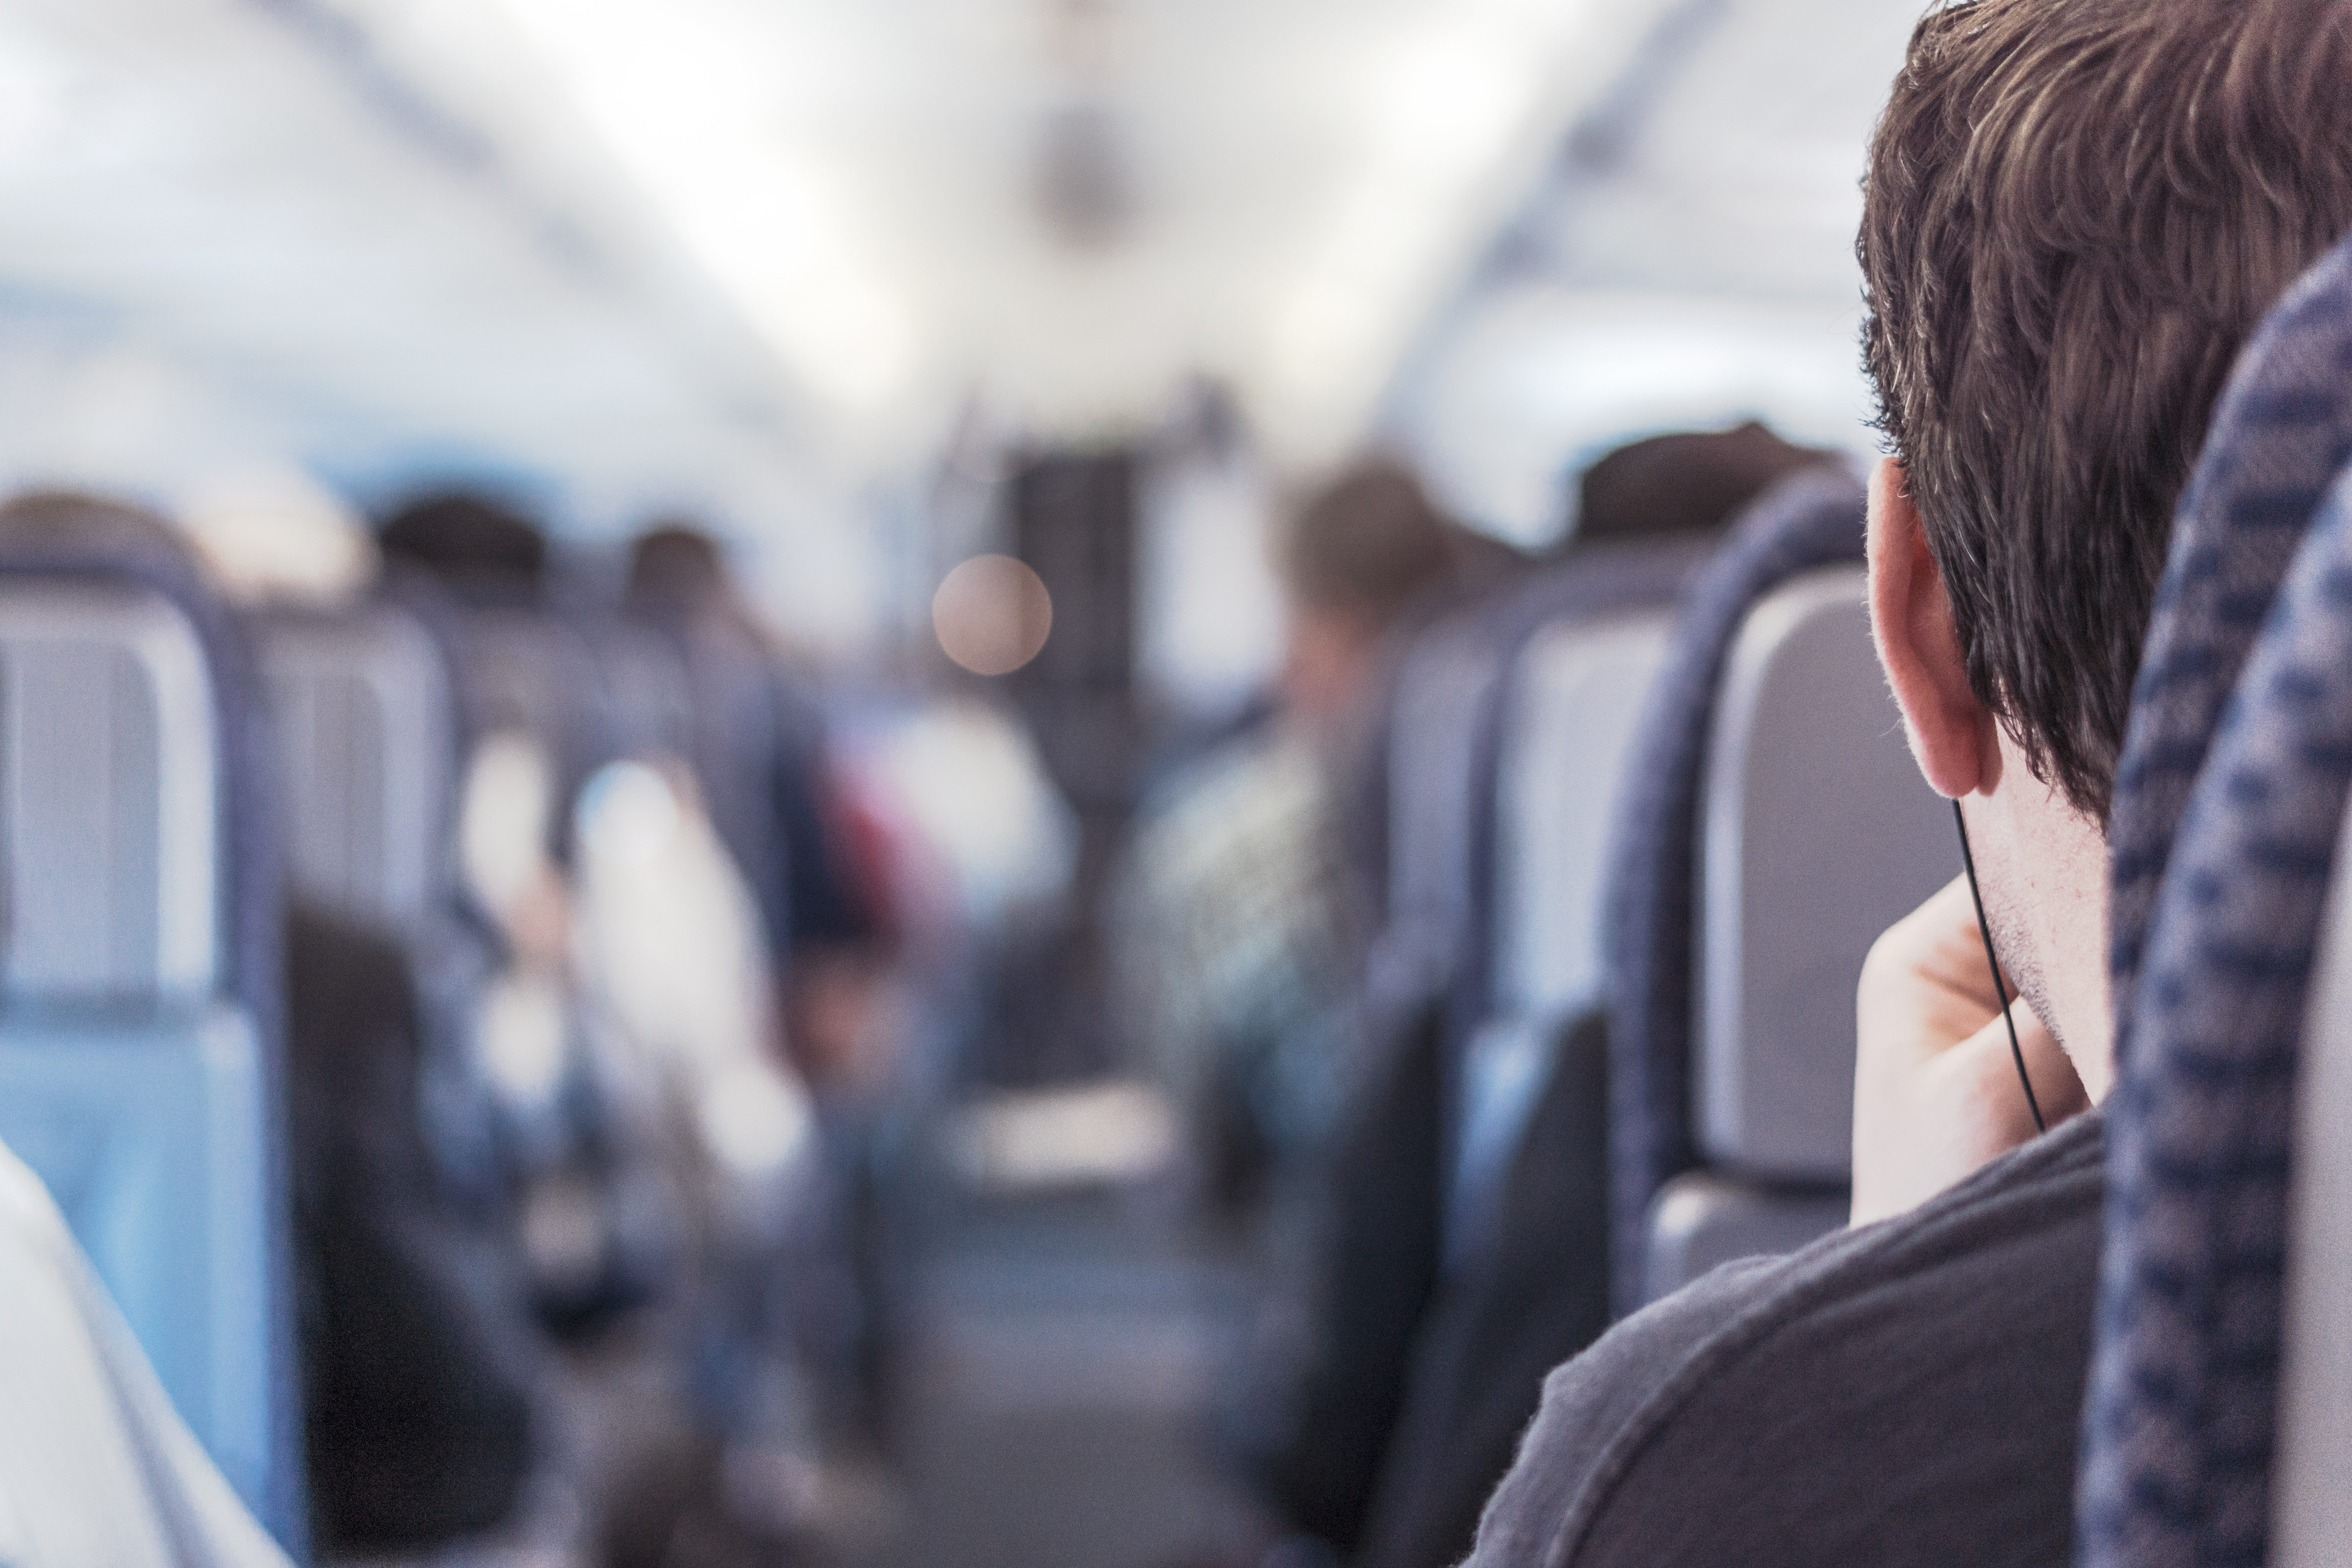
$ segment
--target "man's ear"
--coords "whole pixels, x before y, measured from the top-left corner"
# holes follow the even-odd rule
[[[1913,753],[1930,785],[1948,797],[1961,797],[1993,783],[1997,753],[1990,716],[1969,688],[1953,611],[1898,460],[1881,458],[1870,479],[1867,533],[1870,614],[1877,652],[1905,721]]]

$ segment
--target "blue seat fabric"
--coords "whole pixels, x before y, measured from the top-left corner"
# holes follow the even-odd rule
[[[2293,1089],[2305,995],[2352,756],[2352,496],[2336,476],[2352,454],[2352,241],[2310,271],[2273,312],[2233,373],[2176,523],[2111,811],[2111,965],[2119,1079],[2109,1102],[2109,1204],[2095,1359],[2086,1404],[2079,1504],[2080,1561],[2098,1568],[2262,1562],[2267,1551]]]
[[[212,593],[190,560],[136,532],[118,531],[100,512],[72,536],[40,529],[0,539],[0,573],[12,577],[117,584],[156,593],[186,616],[204,651],[211,678],[222,786],[223,997],[242,1011],[258,1050],[263,1101],[261,1159],[272,1208],[267,1237],[269,1271],[266,1303],[278,1352],[271,1357],[270,1463],[266,1496],[248,1499],[263,1522],[298,1559],[307,1549],[307,1520],[295,1333],[284,1061],[283,922],[281,852],[277,835],[274,752],[248,648],[230,612]]]

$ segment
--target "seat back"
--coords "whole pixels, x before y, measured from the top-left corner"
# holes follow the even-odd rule
[[[2341,1561],[2344,1543],[2352,1540],[2352,1491],[2344,1485],[2344,1457],[2352,1454],[2352,1338],[2344,1329],[2352,1320],[2352,1140],[2344,1135],[2352,1123],[2352,858],[2343,851],[2352,834],[2352,815],[2336,832],[2336,865],[2301,1042],[2284,1326],[2272,1561],[2282,1568],[2316,1568]]]
[[[2328,1181],[2342,1128],[2323,1121],[2336,1068],[2323,936],[2342,821],[2352,790],[2352,475],[2347,475],[2320,510],[2278,592],[2189,798],[2140,951],[2134,1035],[2108,1103],[2111,1203],[2100,1324],[2087,1413],[2081,1527],[2091,1560],[2106,1564],[2263,1559],[2288,1539],[2272,1531],[2273,1499],[2295,1498],[2299,1531],[2324,1516],[2316,1500],[2293,1485],[2314,1441],[2343,1416],[2280,1395],[2290,1244],[2297,1309],[2322,1313],[2334,1264]],[[2324,1388],[2342,1319],[2322,1319],[2293,1371]],[[2341,1489],[2342,1453],[2315,1461],[2328,1489]],[[2285,1415],[2289,1462],[2273,1477],[2273,1442]],[[2300,1062],[2305,1040],[2320,1041],[2323,1054]],[[2298,1208],[2313,1224],[2298,1234],[2290,1215]]]
[[[163,598],[140,590],[100,584],[0,584],[0,712],[6,716],[0,780],[8,840],[8,942],[2,974],[8,1000],[194,1004],[210,998],[218,984],[220,931],[216,861],[219,778],[209,677],[195,633]]]
[[[2346,743],[2326,737],[2341,691],[2341,665],[2294,655],[2294,638],[2325,626],[2334,587],[2315,519],[2352,453],[2352,406],[2342,368],[2352,357],[2352,239],[2319,261],[2277,304],[2233,367],[2176,519],[2134,697],[2108,823],[2110,992],[2116,1015],[2117,1087],[2108,1100],[2109,1215],[2098,1334],[2086,1403],[2078,1512],[2081,1561],[2094,1568],[2259,1557],[2267,1546],[2277,1387],[2278,1259],[2284,1249],[2293,1050],[2340,796],[2318,782]],[[2242,711],[2259,704],[2273,724],[2304,729],[2301,754],[2261,760]],[[2263,968],[2231,960],[2260,953]]]
[[[1864,570],[1833,565],[1798,576],[1759,603],[1744,622],[1724,673],[1703,785],[1695,1097],[1699,1150],[1712,1164],[1767,1182],[1840,1184],[1849,1179],[1856,987],[1864,958],[1879,934],[1948,880],[1959,868],[1950,807],[1921,778],[1871,642]]]
[[[453,700],[446,667],[427,629],[401,608],[380,605],[340,614],[273,613],[256,622],[257,656],[274,718],[283,777],[289,878],[299,892],[329,909],[395,928],[413,927],[446,884],[456,742]]]
[[[1490,991],[1461,1045],[1445,1234],[1448,1260],[1457,1263],[1488,1240],[1501,1183],[1550,1079],[1562,1034],[1573,1016],[1595,1005],[1602,984],[1603,881],[1607,838],[1643,699],[1664,661],[1671,616],[1653,605],[1560,616],[1530,633],[1514,661],[1489,790],[1495,795],[1487,951],[1470,959],[1487,967]]]
[[[1474,606],[1439,622],[1414,642],[1400,671],[1392,709],[1389,766],[1389,922],[1382,942],[1426,984],[1441,984],[1460,959],[1468,914],[1477,724],[1504,671],[1490,621]]]
[[[1593,1003],[1602,990],[1607,838],[1643,703],[1664,659],[1672,619],[1667,610],[1653,606],[1562,617],[1537,633],[1521,656],[1503,741],[1496,849],[1496,1010],[1507,1016],[1559,1018]]]
[[[1682,597],[1666,658],[1640,721],[1621,814],[1612,828],[1607,901],[1612,1292],[1617,1312],[1631,1311],[1647,1299],[1653,1236],[1650,1209],[1663,1184],[1702,1162],[1694,1120],[1693,1050],[1696,1031],[1701,795],[1726,665],[1750,609],[1781,583],[1818,566],[1863,559],[1864,496],[1854,476],[1837,468],[1802,469],[1774,485],[1743,516]]]
[[[1878,935],[1950,878],[1958,861],[1949,808],[1920,778],[1871,644],[1864,570],[1848,564],[1800,574],[1760,600],[1744,619],[1725,667],[1703,773],[1693,1077],[1696,1144],[1707,1167],[1669,1181],[1654,1206],[1644,1292],[1654,1299],[1729,1258],[1788,1251],[1843,1223],[1850,1168],[1855,993],[1863,961]]]
[[[280,1387],[289,1328],[276,1281],[283,1222],[265,1033],[227,982],[223,829],[226,768],[206,647],[184,609],[156,590],[115,580],[12,576],[0,578],[0,826],[8,873],[5,1010],[0,1012],[0,1137],[43,1178],[184,1418],[246,1501],[280,1531],[296,1530],[281,1490],[291,1462]]]

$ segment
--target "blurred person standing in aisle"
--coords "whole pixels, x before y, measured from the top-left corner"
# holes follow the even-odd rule
[[[717,541],[696,527],[673,520],[648,528],[631,550],[629,605],[667,632],[684,653],[696,690],[695,760],[712,821],[751,887],[769,941],[786,1047],[820,1094],[869,1090],[891,1076],[877,997],[887,980],[888,924],[873,878],[862,876],[852,832],[832,788],[823,715],[808,686],[736,591]]]
[[[1271,705],[1213,751],[1171,777],[1149,803],[1129,847],[1121,889],[1122,955],[1134,1000],[1132,1049],[1175,1099],[1189,1132],[1203,1207],[1217,1220],[1250,1230],[1272,1211],[1321,1144],[1338,1106],[1348,993],[1363,912],[1342,822],[1347,780],[1373,725],[1383,649],[1395,627],[1462,575],[1472,547],[1433,505],[1414,475],[1394,461],[1375,458],[1349,468],[1294,513],[1275,546],[1288,619],[1286,661]]]

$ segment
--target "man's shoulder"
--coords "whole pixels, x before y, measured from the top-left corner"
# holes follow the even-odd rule
[[[2103,1199],[2101,1128],[2093,1115],[2013,1152],[1911,1214],[1831,1236],[1791,1256],[1730,1264],[1626,1320],[1547,1380],[1541,1409],[1482,1524],[1474,1566],[1618,1560],[1599,1540],[1639,1546],[1644,1561],[1700,1560],[1745,1518],[1757,1529],[1780,1529],[1756,1510],[1815,1512],[1837,1495],[1840,1466],[1863,1458],[1881,1476],[1953,1435],[1963,1404],[2000,1410],[2011,1432],[2071,1432],[2072,1414],[2062,1384],[2083,1375]],[[1964,1485],[1975,1456],[1963,1451],[1939,1479]]]

